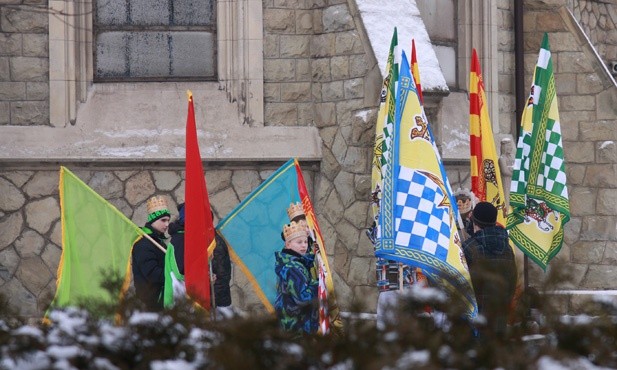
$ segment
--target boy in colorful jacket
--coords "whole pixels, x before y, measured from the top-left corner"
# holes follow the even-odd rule
[[[283,231],[285,246],[281,251],[275,252],[276,263],[275,270],[277,277],[277,296],[275,302],[275,307],[280,326],[284,330],[301,334],[312,334],[318,331],[318,311],[317,298],[318,280],[311,276],[310,270],[315,258],[314,253],[309,250],[307,229],[305,224],[293,222],[284,226]]]

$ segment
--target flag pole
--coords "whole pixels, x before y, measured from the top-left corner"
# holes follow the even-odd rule
[[[145,234],[141,234],[145,237],[150,241],[159,249],[164,253],[166,253],[166,248],[165,248],[162,246],[160,244],[147,234],[143,233]]]

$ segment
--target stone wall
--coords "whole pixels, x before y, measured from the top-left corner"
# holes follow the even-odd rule
[[[515,138],[517,125],[516,110],[515,66],[514,47],[514,15],[513,2],[508,0],[501,0],[497,2],[498,10],[498,25],[499,29],[498,60],[499,64],[498,69],[499,103],[499,127],[494,128],[494,134],[501,138],[509,135]],[[495,147],[499,148],[498,143]]]
[[[617,61],[617,5],[614,1],[592,0],[578,0],[571,2],[570,7],[576,18],[605,63],[612,61]]]
[[[0,1],[0,125],[49,125],[49,96],[48,37],[47,30],[48,26],[47,1],[43,0],[25,1],[17,0]]]
[[[40,316],[47,308],[55,291],[56,274],[61,254],[61,227],[58,188],[59,170],[38,170],[29,171],[17,170],[0,171],[0,265],[0,292],[10,299],[10,305],[26,316]],[[166,197],[174,220],[177,214],[176,205],[184,200],[184,171],[179,169],[138,170],[129,168],[115,169],[88,169],[77,165],[68,167],[81,179],[138,225],[143,225],[146,220],[146,199],[157,193]],[[250,166],[254,169],[205,169],[210,199],[216,221],[230,213],[237,204],[276,169],[270,165],[261,169],[257,166]],[[250,290],[248,280],[232,266],[232,297],[234,304],[246,309],[263,309],[258,299]],[[303,168],[309,192],[313,191],[314,173],[310,165]]]
[[[562,282],[561,287],[568,289],[587,289],[591,290],[616,289],[617,285],[611,277],[616,273],[615,263],[617,259],[617,146],[617,89],[588,44],[585,38],[562,5],[551,5],[546,2],[528,1],[525,17],[525,60],[526,78],[531,78],[544,32],[548,32],[553,60],[564,147],[571,214],[571,221],[566,225],[564,246],[555,259],[564,264],[571,281]],[[538,285],[546,275],[531,263],[532,280]],[[580,306],[581,297],[573,298],[569,304],[567,297],[562,297],[566,306],[575,309]]]

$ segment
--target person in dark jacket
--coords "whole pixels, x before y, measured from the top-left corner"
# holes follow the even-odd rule
[[[474,234],[463,243],[462,247],[469,269],[479,311],[487,320],[485,334],[492,334],[499,338],[503,338],[506,333],[509,307],[515,291],[517,280],[517,273],[514,255],[512,249],[509,244],[507,231],[496,223],[498,209],[488,202],[479,202],[473,209],[471,219],[473,223]],[[484,330],[480,330],[481,335]]]
[[[165,253],[149,239],[143,236],[134,243],[132,250],[132,269],[134,284],[137,296],[145,305],[147,310],[154,311],[159,311],[163,309],[163,292],[165,280],[164,276],[165,264]],[[152,238],[157,243],[164,248],[166,247],[165,238],[165,234],[168,228],[170,220],[170,216],[165,199],[159,196],[151,197],[147,202],[147,209],[148,215],[147,222],[142,230]]]
[[[283,233],[285,240],[285,247],[280,251],[275,252],[275,272],[277,276],[277,294],[275,302],[275,307],[280,326],[284,330],[300,334],[315,334],[318,329],[318,307],[317,300],[318,280],[312,277],[310,270],[314,262],[315,254],[309,251],[308,234],[306,224],[293,222],[284,226]]]
[[[231,264],[229,252],[227,244],[216,230],[215,238],[216,246],[213,252],[212,261],[212,271],[214,283],[214,301],[218,313],[224,317],[228,317],[233,314],[230,288],[231,274]],[[185,203],[178,205],[178,219],[169,225],[169,233],[171,237],[171,243],[174,247],[175,258],[178,266],[179,272],[184,275],[184,242],[185,220]]]

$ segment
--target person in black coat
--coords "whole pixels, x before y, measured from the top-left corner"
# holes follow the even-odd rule
[[[469,269],[470,275],[478,306],[478,310],[487,320],[486,334],[491,334],[499,338],[505,338],[509,308],[514,294],[517,282],[517,270],[513,251],[509,244],[508,233],[504,228],[496,224],[497,210],[490,202],[480,202],[474,207],[471,218],[474,230],[474,234],[463,243],[462,247]]]
[[[163,309],[163,291],[165,280],[164,276],[165,266],[165,253],[158,248],[150,239],[142,236],[134,244],[132,250],[132,270],[135,289],[137,297],[144,303],[147,310],[154,311],[159,311]],[[166,247],[165,238],[165,233],[168,228],[170,220],[170,215],[164,198],[156,196],[151,198],[147,201],[148,220],[142,230],[161,246]]]
[[[231,306],[231,295],[230,291],[231,271],[231,263],[227,245],[224,240],[216,230],[215,238],[216,244],[212,258],[212,271],[214,283],[214,300],[217,307],[217,311],[225,316],[227,316],[229,310],[223,308]],[[169,228],[169,232],[171,236],[171,242],[174,247],[175,257],[180,273],[184,275],[184,243],[185,215],[184,202],[178,206],[179,218],[171,224]]]

